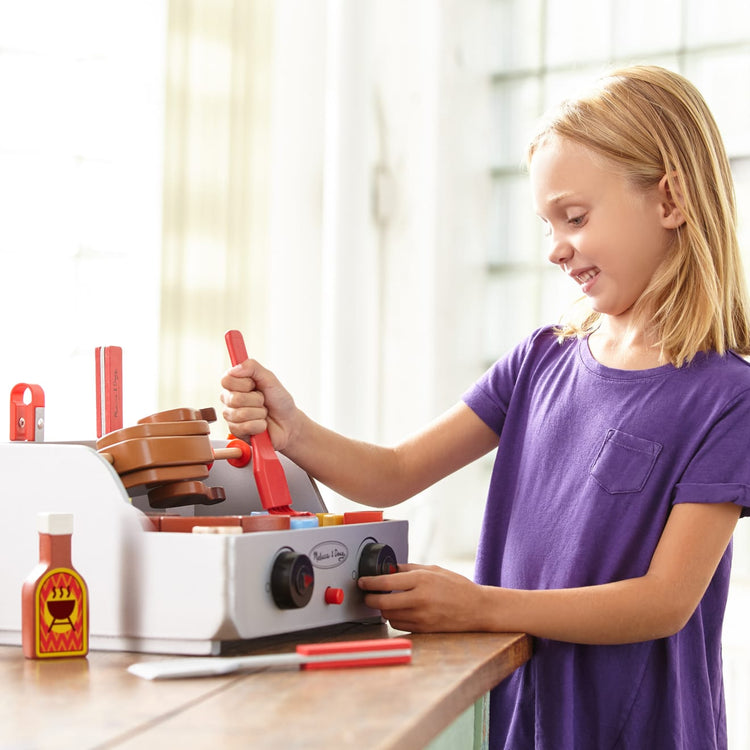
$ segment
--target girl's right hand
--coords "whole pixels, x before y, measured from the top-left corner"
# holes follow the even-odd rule
[[[268,430],[273,445],[276,450],[282,451],[289,445],[296,429],[300,414],[291,395],[281,384],[274,374],[252,359],[248,360],[229,369],[222,378],[221,383],[223,389],[220,398],[225,407],[222,414],[231,432],[235,437],[247,440],[251,436]]]

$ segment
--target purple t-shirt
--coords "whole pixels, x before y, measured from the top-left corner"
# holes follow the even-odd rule
[[[468,406],[501,436],[491,480],[476,563],[477,582],[518,589],[545,589],[587,586],[641,576],[646,572],[674,502],[738,503],[746,514],[750,501],[750,365],[736,355],[701,354],[681,369],[669,365],[642,371],[615,370],[597,363],[585,339],[560,342],[549,327],[537,331],[497,362],[463,397]],[[490,743],[493,748],[569,750],[602,750],[612,748],[725,748],[726,736],[721,657],[721,633],[731,565],[731,544],[694,615],[682,631],[669,638],[628,645],[592,646],[537,639],[533,658],[491,693]]]

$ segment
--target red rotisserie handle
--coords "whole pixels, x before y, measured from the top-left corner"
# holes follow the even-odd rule
[[[251,436],[249,441],[252,449],[253,472],[262,505],[269,513],[293,515],[303,515],[291,508],[292,501],[283,467],[273,447],[268,431]],[[232,365],[240,364],[248,359],[247,351],[242,334],[239,330],[230,330],[225,333],[225,340]]]

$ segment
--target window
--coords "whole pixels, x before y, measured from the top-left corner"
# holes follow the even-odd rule
[[[530,208],[527,180],[520,163],[525,153],[525,141],[538,115],[563,97],[568,89],[589,80],[612,65],[635,63],[660,64],[683,73],[699,87],[709,103],[722,131],[734,171],[740,207],[740,222],[744,248],[750,253],[749,221],[750,99],[738,82],[750,81],[750,6],[738,0],[722,0],[708,4],[692,0],[672,0],[656,3],[645,0],[616,0],[606,3],[593,0],[493,0],[499,43],[492,89],[495,139],[490,152],[494,199],[487,253],[486,320],[483,368],[535,326],[555,321],[578,292],[543,256],[542,231]]]

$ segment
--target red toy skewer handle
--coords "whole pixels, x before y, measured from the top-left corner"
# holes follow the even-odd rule
[[[270,513],[302,515],[290,508],[292,501],[284,471],[272,444],[268,430],[250,437],[250,443],[252,450],[253,471],[262,505]],[[231,363],[236,366],[247,360],[248,356],[242,333],[237,330],[230,330],[225,333],[225,340],[229,354]]]

